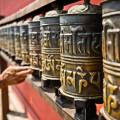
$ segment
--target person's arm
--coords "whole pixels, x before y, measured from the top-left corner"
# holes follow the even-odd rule
[[[3,87],[4,82],[3,82],[1,74],[0,75],[0,88]]]
[[[17,66],[11,66],[9,67],[3,71],[0,75],[0,87],[4,87],[4,85],[10,85],[19,83],[25,80],[25,79],[27,75],[28,74],[32,73],[32,69],[29,67],[23,66],[25,67]]]

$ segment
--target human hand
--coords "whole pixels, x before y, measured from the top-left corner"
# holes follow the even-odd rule
[[[32,73],[32,69],[30,67],[22,66],[11,66],[9,67],[3,71],[1,75],[0,74],[0,78],[5,85],[11,85],[19,83],[25,80],[25,79],[27,75],[28,74]]]

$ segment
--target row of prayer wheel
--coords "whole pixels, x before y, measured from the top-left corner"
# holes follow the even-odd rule
[[[104,102],[104,110],[101,112],[105,119],[112,120],[120,120],[120,70],[120,20],[120,0],[104,0],[101,5],[103,6],[101,10],[101,6],[93,5],[89,4],[89,0],[85,0],[83,5],[77,5],[70,8],[67,13],[63,13],[62,11],[58,10],[54,10],[46,13],[44,17],[37,16],[32,19],[28,19],[25,21],[15,22],[11,24],[0,27],[0,48],[4,51],[15,57],[15,59],[23,60],[22,64],[29,64],[42,71],[42,82],[47,80],[52,81],[61,81],[61,86],[59,89],[60,93],[65,96],[70,98],[84,100],[84,99],[97,100],[103,98]]]

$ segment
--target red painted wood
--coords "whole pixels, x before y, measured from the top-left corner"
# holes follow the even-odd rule
[[[0,15],[7,16],[8,16],[16,12],[30,3],[36,0],[0,0]]]
[[[23,83],[13,87],[15,91],[21,100],[24,104],[29,118],[31,120],[63,120],[59,114],[50,106],[52,105],[49,105],[47,101],[36,92],[38,91],[35,91],[29,83],[25,82]]]
[[[19,98],[21,102],[25,107],[27,115],[29,119],[30,120],[63,120],[59,115],[51,106],[51,105],[48,104],[45,99],[40,96],[37,92],[38,91],[35,91],[29,83],[25,82],[24,83],[14,86],[13,89],[14,90],[16,94]],[[101,108],[102,106],[103,108],[103,104],[98,104],[96,105],[97,107],[97,113],[98,115]]]
[[[34,1],[35,0],[0,0],[0,15],[7,16],[8,16],[16,12],[30,3]],[[66,10],[72,6],[76,4],[81,4],[81,0],[79,0],[79,1],[69,5],[65,6],[64,9]],[[103,0],[91,0],[91,3],[97,4],[101,4],[99,3]]]
[[[103,106],[103,104],[98,104],[96,105],[97,109],[97,111],[96,109],[97,114],[99,114],[100,110]]]

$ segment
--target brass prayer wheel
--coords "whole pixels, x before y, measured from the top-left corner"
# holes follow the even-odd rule
[[[103,46],[102,50],[103,54],[103,67],[104,73],[103,92],[104,106],[103,115],[106,119],[113,120],[120,120],[120,0],[107,0],[102,3],[103,13],[103,38],[102,40]]]
[[[11,23],[9,26],[9,34],[8,32],[9,36],[9,48],[11,57],[15,57],[15,45],[14,32],[14,27],[16,23]]]
[[[6,36],[5,34],[6,38],[5,37],[6,41],[5,39],[6,44],[6,53],[9,54],[9,25],[6,25]]]
[[[102,22],[101,7],[99,6],[91,5],[89,2],[88,4],[84,3],[83,5],[78,5],[74,6],[68,10],[68,14],[66,14],[60,15],[60,25],[61,29],[60,34],[60,39],[61,59],[61,67],[60,76],[61,86],[59,90],[63,95],[71,98],[86,99],[97,99],[102,98],[102,76],[103,78],[102,71],[102,62],[101,41]]]
[[[0,27],[0,46],[1,50],[3,50],[5,46],[4,39],[4,26]]]
[[[5,35],[5,26],[1,26],[3,27],[0,27],[0,44],[1,50],[5,50],[5,47],[4,49],[5,45],[4,37]]]
[[[1,26],[0,29],[0,46],[2,50],[8,52],[9,51],[8,48],[8,44],[9,46],[8,41],[8,25],[3,25],[5,26]]]
[[[17,25],[14,27],[14,29],[15,43],[15,50],[16,60],[22,60],[21,48],[20,37],[20,25],[22,25],[23,21],[21,21],[15,24]]]
[[[3,44],[4,48],[4,51],[7,52],[7,46],[8,42],[7,41],[7,25],[5,25],[4,28],[4,34],[3,38],[4,46]]]
[[[29,24],[29,48],[30,60],[30,64],[34,67],[40,69],[41,72],[41,62],[42,64],[41,55],[41,46],[40,31],[40,16],[38,15],[39,16],[35,16],[31,22]]]
[[[40,20],[41,32],[41,38],[42,36],[41,43],[42,60],[42,79],[43,81],[48,80],[60,80],[60,43],[59,32],[60,34],[59,18],[58,13],[55,11],[51,11],[47,13],[46,14],[44,18],[43,16]]]
[[[11,38],[10,31],[11,27],[10,29],[11,24],[8,24],[8,33],[7,31],[8,35],[8,46],[9,56],[11,56],[11,49],[10,51],[11,47]]]
[[[31,20],[32,19],[27,19],[27,20],[23,22],[23,23],[20,27],[20,38],[21,48],[22,58],[23,62],[20,64],[25,65],[29,65],[30,63],[29,50],[29,33],[28,24]]]

